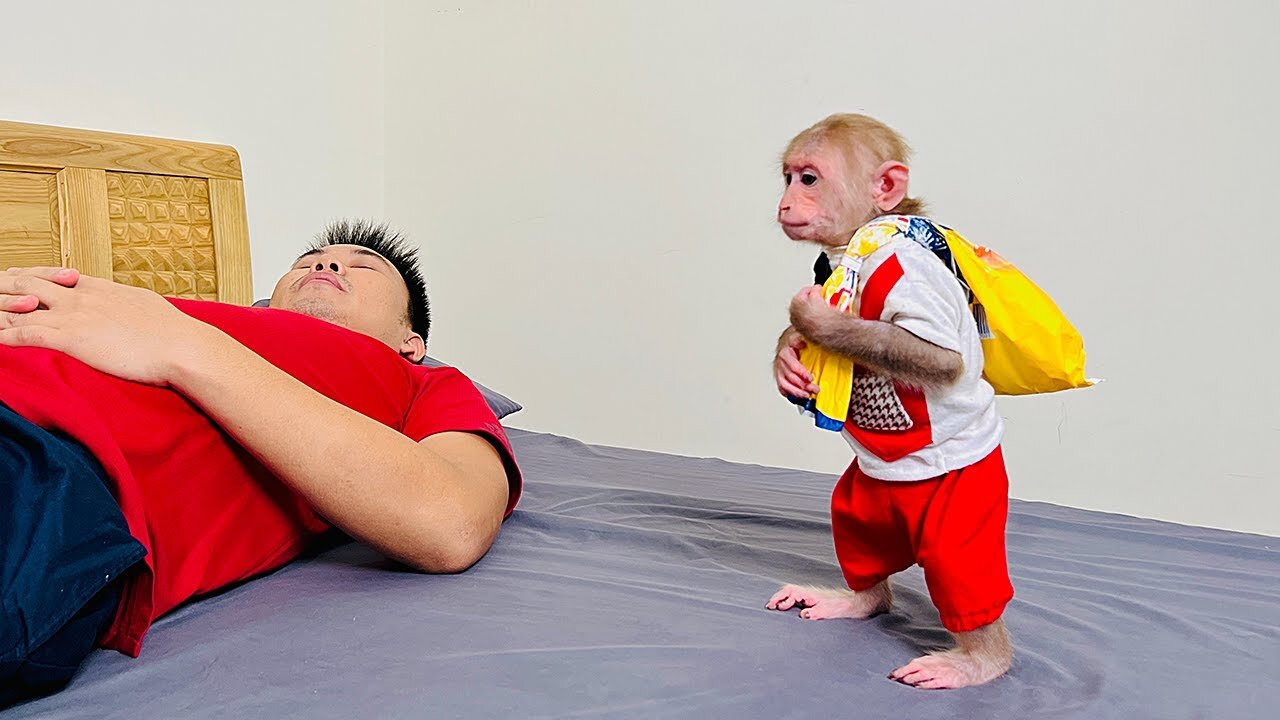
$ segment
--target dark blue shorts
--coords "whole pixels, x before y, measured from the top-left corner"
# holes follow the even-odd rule
[[[119,506],[110,491],[104,471],[94,457],[70,438],[39,428],[0,403],[0,708],[29,696],[51,692],[66,684],[112,618],[119,598],[119,578],[146,555],[143,546],[131,536]]]

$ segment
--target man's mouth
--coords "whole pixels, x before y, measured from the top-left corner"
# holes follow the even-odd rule
[[[346,288],[340,279],[335,275],[331,273],[319,271],[314,271],[305,276],[299,283],[299,287],[305,286],[314,282],[320,282],[329,284],[338,289],[345,292]]]

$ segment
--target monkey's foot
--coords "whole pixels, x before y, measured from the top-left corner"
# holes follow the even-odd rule
[[[1007,653],[949,650],[920,657],[890,673],[889,678],[905,684],[924,689],[952,689],[986,683],[1005,673],[1012,665],[1012,652]]]
[[[800,618],[812,620],[847,618],[861,619],[888,610],[893,596],[886,581],[868,590],[859,592],[843,590],[793,585],[784,586],[766,604],[767,609],[785,611],[795,607],[801,608]]]

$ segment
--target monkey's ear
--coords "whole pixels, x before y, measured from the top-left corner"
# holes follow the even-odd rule
[[[897,161],[886,161],[876,171],[872,180],[872,197],[878,209],[883,212],[891,211],[900,204],[907,194],[910,170],[906,165]]]

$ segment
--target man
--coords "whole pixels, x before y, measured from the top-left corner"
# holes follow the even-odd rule
[[[503,430],[473,385],[455,369],[419,367],[429,326],[429,305],[413,251],[384,227],[346,222],[332,225],[277,283],[269,308],[244,308],[217,303],[176,300],[63,269],[12,270],[0,276],[0,619],[0,706],[62,687],[95,643],[137,656],[145,630],[155,618],[190,598],[279,567],[298,555],[309,540],[332,525],[422,572],[458,572],[484,555],[518,499],[521,479]]]

